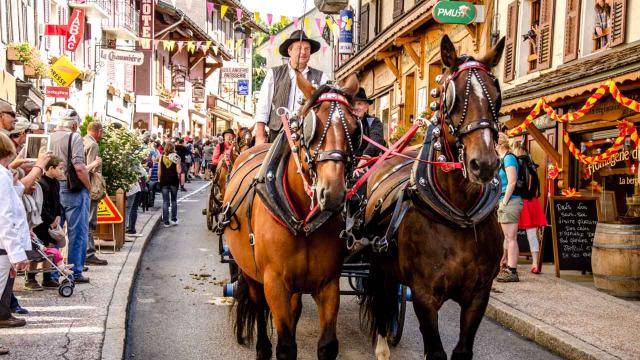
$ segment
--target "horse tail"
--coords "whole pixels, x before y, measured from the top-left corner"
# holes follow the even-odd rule
[[[253,341],[258,317],[262,311],[267,322],[271,313],[264,299],[258,304],[251,298],[249,284],[244,275],[240,272],[234,292],[234,304],[236,316],[233,324],[237,342],[241,345],[250,345]]]
[[[385,267],[383,263],[373,255],[370,262],[369,276],[364,281],[364,291],[359,301],[360,309],[360,324],[363,331],[367,332],[371,335],[374,345],[378,335],[385,337],[391,332],[394,320],[397,316],[398,308],[398,282],[392,275],[390,271],[385,271]]]

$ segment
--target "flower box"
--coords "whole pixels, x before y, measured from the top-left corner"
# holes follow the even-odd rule
[[[11,47],[8,47],[6,56],[8,61],[16,62],[20,62],[20,58],[18,52],[15,48]]]
[[[32,66],[31,65],[25,64],[23,68],[24,74],[24,76],[29,77],[37,77],[37,73],[36,69]]]

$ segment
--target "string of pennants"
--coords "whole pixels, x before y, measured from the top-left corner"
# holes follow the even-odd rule
[[[139,38],[137,41],[142,48],[150,48],[152,44],[154,48],[162,48],[167,51],[173,51],[177,49],[178,52],[185,50],[192,54],[193,54],[199,51],[206,53],[211,49],[217,56],[221,49],[212,41],[187,41],[165,40],[155,40],[143,38]],[[245,40],[237,40],[235,43],[235,48],[237,49],[241,47],[245,44]],[[231,49],[234,45],[233,40],[228,40],[225,44],[227,48]],[[246,41],[246,46],[250,48],[254,40],[249,37]]]
[[[532,110],[521,125],[510,130],[508,136],[515,136],[519,135],[527,129],[543,110],[552,120],[561,123],[567,123],[579,119],[587,114],[595,104],[609,92],[614,99],[620,104],[636,112],[640,113],[640,103],[623,95],[617,87],[613,80],[608,80],[599,86],[595,93],[588,98],[583,107],[573,112],[561,115],[558,115],[553,108],[549,105],[544,97],[540,98]],[[619,136],[613,141],[613,145],[603,153],[595,156],[588,156],[582,153],[579,147],[572,142],[566,129],[563,130],[563,140],[571,154],[579,161],[584,164],[593,164],[605,161],[617,153],[627,136],[638,146],[640,138],[634,125],[628,121],[624,120],[618,123]]]

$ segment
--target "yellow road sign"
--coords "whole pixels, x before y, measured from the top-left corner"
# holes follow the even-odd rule
[[[97,223],[102,224],[121,223],[123,220],[123,218],[116,207],[108,196],[104,196],[98,205],[97,212]]]
[[[76,67],[73,64],[67,57],[61,56],[54,64],[50,66],[50,76],[58,85],[66,87],[70,86],[75,79],[81,74],[80,70]]]

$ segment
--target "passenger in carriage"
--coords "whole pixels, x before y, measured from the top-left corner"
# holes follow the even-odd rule
[[[225,156],[229,154],[232,149],[232,143],[236,136],[232,129],[227,129],[222,133],[224,141],[219,144],[220,145],[215,146],[212,157],[211,162],[212,166],[215,168],[223,158]]]
[[[368,113],[370,105],[373,103],[373,100],[368,98],[363,88],[360,88],[356,95],[354,97],[353,112],[362,123],[362,132],[363,134],[379,144],[384,144],[384,128],[380,119],[376,117],[372,116]],[[364,140],[356,151],[356,157],[375,157],[381,154],[381,150],[372,144]],[[353,173],[355,179],[366,172],[367,168],[360,167],[367,163],[367,159],[361,159]]]
[[[281,65],[268,70],[261,88],[256,110],[256,145],[268,142],[273,142],[282,128],[282,121],[276,112],[278,108],[284,107],[292,111],[299,109],[303,94],[296,84],[296,71],[300,71],[315,87],[324,84],[329,80],[328,76],[321,71],[307,66],[311,55],[318,51],[321,47],[319,42],[309,38],[302,30],[296,30],[279,47],[280,54],[285,57],[289,57],[287,64]],[[269,131],[268,138],[265,131],[268,126]]]

